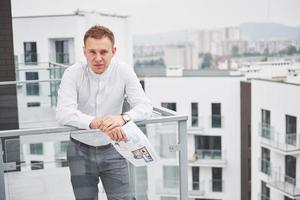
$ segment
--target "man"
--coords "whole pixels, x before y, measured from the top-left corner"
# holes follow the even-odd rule
[[[114,35],[108,28],[101,26],[92,26],[85,34],[83,51],[88,64],[75,64],[66,69],[62,79],[58,93],[57,119],[61,124],[76,127],[80,129],[92,129],[100,131],[88,131],[82,134],[71,133],[70,138],[70,143],[68,147],[67,155],[71,176],[71,181],[76,200],[98,200],[98,185],[100,177],[107,196],[109,200],[126,200],[130,198],[129,189],[128,165],[126,160],[118,153],[112,145],[110,141],[126,141],[127,137],[120,127],[130,120],[137,121],[146,119],[150,117],[152,112],[152,106],[150,102],[146,97],[139,82],[132,68],[126,64],[118,62],[113,59],[117,49],[114,45]],[[125,96],[131,108],[128,112],[122,114],[122,107]]]

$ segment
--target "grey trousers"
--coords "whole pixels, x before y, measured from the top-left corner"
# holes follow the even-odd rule
[[[71,181],[74,193],[76,200],[98,200],[98,189],[99,177],[100,177],[105,191],[107,196],[108,200],[129,200],[130,198],[128,162],[118,153],[114,147],[110,147],[106,149],[98,149],[82,146],[70,141],[67,152],[67,157],[70,171],[71,175]]]

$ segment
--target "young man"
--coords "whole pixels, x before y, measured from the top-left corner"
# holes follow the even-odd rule
[[[76,200],[98,200],[98,185],[100,177],[109,200],[124,200],[130,199],[129,188],[128,166],[127,161],[115,150],[110,141],[126,141],[127,137],[120,127],[130,120],[137,121],[146,119],[150,117],[152,112],[152,107],[151,103],[144,93],[137,77],[131,67],[123,63],[118,62],[113,59],[116,52],[114,44],[114,35],[108,28],[101,26],[93,26],[85,33],[83,51],[88,64],[75,64],[66,69],[62,79],[58,93],[57,120],[62,124],[76,127],[80,129],[98,129],[101,131],[88,131],[84,134],[72,133],[70,136],[70,143],[68,147],[67,157],[71,174],[71,180]],[[125,96],[131,108],[128,112],[122,114],[122,108]]]

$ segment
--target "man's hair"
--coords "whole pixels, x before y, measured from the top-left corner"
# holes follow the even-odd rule
[[[84,43],[85,45],[86,41],[88,38],[101,39],[104,37],[106,37],[111,41],[112,45],[113,46],[114,46],[115,40],[114,35],[112,31],[106,27],[98,25],[94,25],[96,26],[92,26],[89,30],[88,29],[84,36]]]

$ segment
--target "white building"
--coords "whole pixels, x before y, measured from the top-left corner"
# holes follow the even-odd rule
[[[240,186],[241,188],[241,152],[240,147],[241,143],[240,130],[240,93],[240,81],[244,79],[242,76],[213,76],[207,77],[203,76],[187,77],[184,76],[180,77],[144,77],[145,90],[154,105],[161,105],[168,108],[189,116],[187,137],[188,143],[188,161],[189,159],[188,179],[189,199],[206,199],[239,200],[241,197]],[[162,159],[161,166],[157,167],[163,172],[166,167],[175,172],[170,172],[163,176],[162,183],[171,182],[177,177],[169,174],[176,174],[176,163],[167,162],[168,160]],[[172,187],[176,187],[176,185],[169,184],[161,184],[157,187],[162,187],[162,190],[170,189],[169,193],[160,194],[160,199],[168,199],[174,196],[171,191]],[[166,135],[169,140],[165,140],[161,148],[165,148],[166,153],[169,145],[174,138]],[[149,179],[153,178],[149,175]]]
[[[300,139],[299,131],[300,108],[299,104],[300,94],[300,85],[298,84],[253,79],[255,80],[251,80],[252,106],[251,112],[252,114],[252,164],[251,168],[252,180],[252,200],[260,199],[267,200],[287,200],[300,198]]]
[[[296,62],[288,60],[287,61],[283,60],[278,60],[278,61],[256,62],[246,63],[242,63],[240,68],[237,70],[239,71],[248,78],[259,78],[273,80],[287,81],[293,77],[297,79],[300,79],[299,73],[300,71],[300,62]]]

